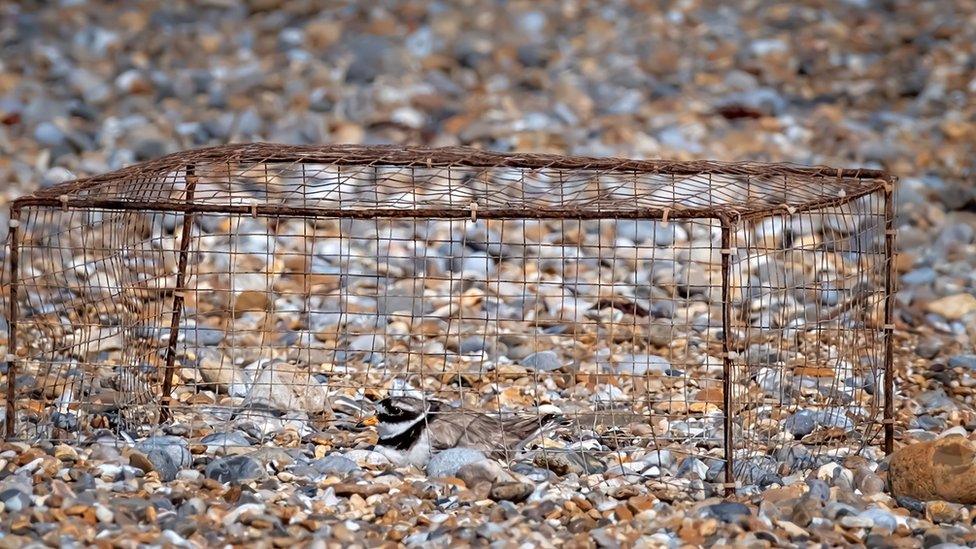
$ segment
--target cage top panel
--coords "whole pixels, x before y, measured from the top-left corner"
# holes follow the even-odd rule
[[[17,200],[18,206],[94,207],[207,212],[249,212],[260,215],[465,217],[472,214],[487,218],[542,217],[758,217],[834,206],[889,187],[892,178],[879,170],[808,167],[782,163],[640,160],[535,154],[503,154],[462,147],[437,148],[345,145],[301,146],[256,143],[213,147],[177,153],[95,177],[66,182]]]

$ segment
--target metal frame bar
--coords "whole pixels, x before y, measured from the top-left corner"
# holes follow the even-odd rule
[[[161,423],[169,419],[171,396],[179,335],[179,328],[185,300],[184,296],[188,259],[189,245],[192,238],[193,213],[185,212],[183,219],[177,270],[176,286],[173,293],[172,315],[169,338],[165,361],[164,379],[161,394],[161,408],[159,418]],[[195,166],[191,165],[186,167],[186,201],[192,204],[197,180],[195,173]]]
[[[19,206],[14,203],[10,212],[9,235],[10,245],[9,254],[10,280],[10,288],[8,317],[8,341],[6,406],[5,415],[5,440],[10,440],[14,438],[16,430],[16,399],[18,364],[17,352],[18,344],[18,323],[19,277],[20,225],[21,211]]]
[[[733,362],[730,343],[732,326],[731,317],[730,290],[731,282],[731,257],[732,237],[735,226],[730,219],[722,218],[721,238],[722,302],[722,323],[723,335],[722,339],[723,359],[723,434],[725,458],[725,467],[724,471],[726,496],[734,495],[735,488],[734,479],[734,454],[735,444],[732,426],[732,382]]]
[[[894,404],[893,394],[894,390],[893,353],[893,333],[894,275],[895,232],[894,227],[894,186],[897,179],[890,177],[885,192],[884,198],[885,218],[885,259],[886,263],[885,280],[884,337],[884,449],[887,455],[894,451]]]
[[[471,208],[443,207],[380,209],[348,209],[266,204],[245,204],[193,203],[189,200],[163,200],[147,201],[120,199],[101,199],[89,197],[53,197],[36,195],[19,198],[14,202],[18,207],[43,206],[66,208],[91,208],[127,211],[158,211],[188,213],[248,214],[269,217],[344,217],[356,219],[421,217],[435,219],[471,218]],[[528,218],[551,219],[659,219],[666,215],[671,219],[722,219],[727,213],[716,212],[716,208],[683,208],[675,207],[665,208],[631,207],[622,210],[576,209],[555,207],[541,208],[494,208],[478,209],[477,218],[488,219],[517,219]],[[837,204],[836,197],[804,203],[801,207],[782,206],[782,211],[791,214],[814,210]],[[842,202],[849,202],[879,191],[875,185],[867,185],[860,192],[847,194]],[[737,215],[742,220],[767,217],[778,210],[764,210],[749,214]]]

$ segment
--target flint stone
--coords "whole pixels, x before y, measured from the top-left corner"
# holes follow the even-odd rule
[[[963,368],[971,370],[976,370],[976,354],[967,354],[965,355],[959,355],[951,357],[948,362],[949,368]]]
[[[482,482],[494,483],[499,482],[512,482],[516,480],[513,476],[503,469],[495,460],[484,459],[475,462],[466,464],[460,467],[457,471],[456,476],[465,482],[466,485],[470,488]]]
[[[489,496],[496,501],[506,501],[519,502],[524,500],[530,496],[534,490],[534,486],[532,484],[520,482],[503,482],[492,487]]]
[[[747,516],[751,515],[751,510],[744,504],[736,502],[723,502],[706,506],[703,510],[704,515],[712,517],[724,522],[737,522]]]
[[[520,361],[521,365],[529,369],[537,371],[548,372],[554,371],[559,369],[563,366],[557,354],[552,351],[541,351],[529,355]]]
[[[165,454],[169,459],[173,466],[180,470],[192,466],[193,459],[186,441],[180,437],[170,436],[154,436],[146,439],[136,445],[136,449],[143,453],[153,462],[153,455]]]
[[[256,460],[248,456],[231,456],[216,459],[207,465],[205,471],[206,477],[222,483],[238,483],[262,478],[267,475],[264,466]]]
[[[359,471],[360,469],[356,462],[344,456],[333,454],[314,461],[310,464],[315,470],[322,474],[327,475],[331,474],[343,476],[355,471]]]
[[[641,376],[649,373],[664,374],[671,370],[672,366],[668,360],[660,356],[648,354],[640,354],[638,355],[623,355],[617,362],[614,369],[618,372],[628,375],[636,375]]]
[[[450,477],[456,477],[460,469],[466,465],[478,462],[487,459],[486,455],[480,451],[468,448],[451,448],[435,454],[430,460],[426,467],[427,473],[429,478]]]
[[[242,433],[238,431],[232,431],[228,432],[221,432],[213,433],[202,438],[201,443],[212,446],[237,446],[248,447],[252,445],[251,441]]]

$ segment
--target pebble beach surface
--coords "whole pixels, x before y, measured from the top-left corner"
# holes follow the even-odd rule
[[[655,451],[623,464],[530,462],[507,469],[476,451],[462,450],[441,454],[425,468],[397,467],[371,447],[370,432],[266,440],[249,429],[201,430],[178,424],[130,446],[0,443],[0,544],[209,546],[222,544],[447,546],[452,544],[645,546],[722,545],[749,546],[864,545],[881,547],[964,546],[976,543],[972,509],[976,494],[971,472],[976,377],[976,165],[976,9],[968,2],[754,2],[737,8],[692,1],[665,8],[639,3],[399,2],[320,9],[311,2],[254,1],[243,4],[215,1],[194,5],[148,2],[126,7],[101,2],[65,1],[40,7],[0,4],[0,202],[69,179],[100,173],[183,149],[230,142],[469,145],[492,149],[645,158],[761,160],[883,168],[899,176],[896,324],[896,458],[888,461],[878,447],[756,480],[728,499],[702,480],[715,476],[707,461]],[[506,354],[534,372],[558,371],[562,357],[546,349],[480,349],[478,339],[456,341],[459,352]],[[844,430],[848,425],[829,413],[796,413],[783,426],[798,439],[823,426]],[[615,367],[669,372],[673,365],[655,355],[635,353],[615,360]],[[670,235],[635,224],[633,239],[668,246],[682,226],[673,223]],[[444,268],[461,271],[491,268],[488,248]],[[203,365],[209,338],[226,337],[197,325],[194,337]],[[595,405],[617,397],[609,386],[582,397]],[[356,340],[350,348],[370,354],[375,340]],[[664,473],[682,482],[658,482]]]

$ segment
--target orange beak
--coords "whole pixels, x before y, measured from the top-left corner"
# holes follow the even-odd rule
[[[359,425],[364,427],[375,426],[379,423],[378,417],[374,415],[366,418],[359,422]]]

